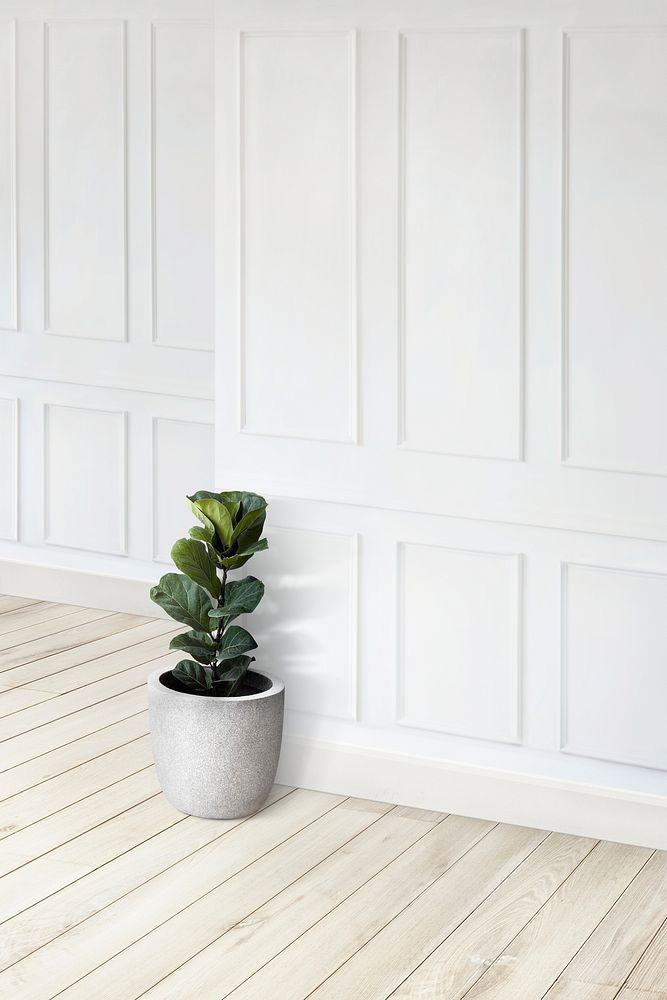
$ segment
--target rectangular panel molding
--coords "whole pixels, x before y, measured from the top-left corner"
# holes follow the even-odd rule
[[[664,707],[667,702],[667,574],[642,572],[600,566],[563,564],[562,747],[567,752],[603,760],[667,770]]]
[[[241,33],[239,58],[240,184],[240,424],[243,431],[288,437],[347,442],[357,439],[356,169],[356,41],[354,32]]]
[[[19,404],[17,399],[0,398],[0,538],[11,540],[17,539],[18,535],[18,409]]]
[[[44,541],[50,544],[124,556],[127,550],[127,413],[48,404],[44,408]]]
[[[0,329],[13,330],[18,329],[18,300],[16,170],[16,68],[15,21],[0,21]]]
[[[410,449],[483,458],[519,459],[523,458],[524,32],[510,29],[407,33],[400,37],[400,149],[399,178],[400,219],[399,360],[399,443]]]
[[[213,27],[211,22],[178,20],[154,22],[151,27],[151,83],[152,275],[153,341],[159,345],[204,350],[213,350],[213,215],[214,189],[213,166]]]
[[[50,21],[44,25],[45,208],[44,325],[48,333],[104,340],[125,340],[127,334],[126,87],[125,22],[120,20]]]
[[[563,459],[578,467],[667,475],[667,393],[667,349],[664,332],[667,325],[667,204],[664,193],[667,170],[667,28],[632,27],[626,30],[596,29],[571,31],[564,38],[563,200],[564,204],[563,289]]]
[[[154,418],[153,423],[153,505],[154,527],[153,553],[155,561],[171,563],[170,550],[176,540],[186,535],[195,520],[187,503],[186,497],[201,489],[214,490],[214,426],[210,423],[160,418]]]
[[[358,583],[358,541],[356,535],[271,526],[268,532],[269,550],[256,556],[248,568],[266,584],[266,595],[252,618],[251,630],[258,643],[257,665],[274,673],[286,682],[286,708],[315,715],[354,720],[357,716],[358,635],[357,617]]]
[[[404,725],[474,738],[518,744],[521,738],[522,566],[521,555],[456,549],[424,544],[398,543],[398,721]]]

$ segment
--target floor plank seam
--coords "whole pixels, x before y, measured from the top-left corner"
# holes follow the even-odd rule
[[[73,710],[55,718],[39,724],[21,732],[0,740],[0,744],[8,742],[34,732],[47,726],[78,714],[83,711],[119,697],[125,694],[145,687],[145,680],[129,688],[127,688],[99,700]]]
[[[208,847],[212,844],[221,841],[225,837],[231,833],[249,820],[253,818],[252,816],[243,818],[241,822],[237,825],[226,831],[206,844],[202,847],[198,848],[194,851],[175,862],[174,862],[144,881],[137,886],[132,887],[131,889],[126,892],[121,894],[120,896],[113,900],[113,903],[107,904],[94,912],[95,913],[87,915],[82,921],[78,921],[56,935],[48,941],[41,944],[36,948],[27,953],[20,958],[6,966],[6,969],[2,969],[3,972],[17,964],[22,961],[30,955],[34,954],[53,941],[58,940],[58,938],[69,932],[73,927],[76,927],[83,923],[92,916],[95,916],[96,914],[101,912],[109,906],[107,905],[113,905],[120,900],[125,898],[141,886],[146,885],[165,872],[170,870],[175,867],[187,858],[191,857],[195,854],[200,850],[204,849],[204,847]],[[290,789],[283,797],[282,795],[280,799],[272,801],[268,806],[261,808],[260,813],[264,811],[265,808],[269,808],[277,802],[289,797],[297,789]],[[74,985],[74,982],[71,982],[68,987]],[[123,810],[119,815],[129,810]],[[184,816],[183,818],[185,819],[189,818]],[[104,824],[98,824],[99,827]],[[98,827],[94,827],[90,829],[94,829]],[[109,818],[115,818],[114,816]],[[106,819],[105,822],[109,822]],[[331,808],[336,808],[335,806]]]
[[[342,900],[331,909],[328,913],[321,917],[300,934],[291,942],[283,948],[276,952],[268,961],[257,967],[250,976],[243,980],[243,984],[248,981],[262,969],[302,937],[323,920],[325,919],[347,900],[359,892],[370,882],[381,874],[413,848],[438,827],[442,825],[446,820],[450,818],[450,814],[443,814],[442,818],[431,827],[425,831],[423,835],[407,847],[399,854],[376,872],[360,886],[347,896],[346,900]],[[495,824],[481,837],[446,869],[444,871],[449,871],[467,854],[491,833],[499,824]],[[307,996],[309,996],[317,989],[338,970],[342,966],[340,966],[318,984],[303,1000],[307,1000]],[[438,876],[418,894],[417,898],[442,876]],[[220,1000],[224,1000],[233,990],[221,995]],[[380,928],[373,937],[375,937],[383,929]],[[397,913],[390,919],[394,919],[399,914]],[[403,912],[404,908],[398,912]],[[349,956],[347,961],[353,956]],[[361,947],[365,947],[364,943]],[[357,954],[356,950],[353,954]],[[238,989],[238,986],[233,988]],[[411,904],[409,902],[406,906]],[[373,938],[369,938],[370,941]],[[386,924],[382,926],[387,926]]]
[[[94,735],[137,716],[146,713],[146,709],[143,709],[138,712],[128,716],[123,719],[115,721],[83,737],[78,737],[53,749],[44,751],[43,753],[16,764],[2,772],[0,774],[7,775],[16,769],[50,754],[55,753],[78,742],[83,738]],[[28,790],[28,788],[34,788],[53,777],[63,774],[80,766],[80,763],[86,763],[90,760],[96,759],[104,755],[107,751],[100,754],[96,754],[92,757],[73,765],[54,775],[51,775],[22,790]],[[149,732],[148,728],[140,735],[148,735]],[[3,799],[0,799],[1,802],[12,796],[7,796]]]
[[[652,850],[648,857],[625,887],[596,924],[574,953],[570,958],[565,966],[561,971],[539,1000],[544,1000],[548,993],[561,978],[596,931],[609,914],[619,902],[635,881],[649,862],[656,852]],[[618,991],[622,990],[624,984],[621,984]],[[605,986],[609,984],[596,984]]]

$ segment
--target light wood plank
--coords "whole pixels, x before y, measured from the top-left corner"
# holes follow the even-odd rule
[[[359,1000],[387,996],[404,979],[406,969],[413,969],[491,893],[504,881],[547,836],[546,832],[501,824],[496,828],[445,874],[415,899],[312,993],[313,998],[325,1000],[353,994]]]
[[[343,801],[342,797],[322,793],[297,790],[257,816],[251,818],[223,838],[208,845],[151,880],[4,971],[0,975],[0,996],[7,995],[16,1000],[38,997],[47,1000],[122,950],[165,919],[222,883]]]
[[[614,1000],[618,994],[617,988],[608,986],[586,983],[559,981],[548,993],[549,1000]],[[648,996],[643,1000],[651,1000]]]
[[[67,694],[84,686],[120,673],[132,667],[170,655],[169,642],[174,630],[150,640],[131,645],[126,648],[45,677],[35,683],[39,690],[51,693]]]
[[[141,770],[47,817],[6,837],[0,844],[0,876],[7,874],[35,858],[61,845],[110,818],[118,815],[137,803],[154,795],[160,790],[153,766]]]
[[[220,840],[247,820],[205,820],[185,816],[170,806],[161,794],[143,802],[6,877],[2,881],[8,892],[0,894],[0,919],[5,920],[0,935],[0,970],[8,967],[203,847]],[[52,860],[61,866],[76,862],[90,867],[92,873],[76,883],[72,877],[52,894],[42,889],[39,879],[43,873],[50,880],[64,878],[62,871],[53,873],[49,865]],[[286,786],[274,786],[262,811],[294,791]],[[18,909],[7,896],[13,888],[26,893],[26,904]],[[30,894],[35,895],[34,905],[30,905]]]
[[[82,764],[35,787],[11,797],[0,804],[0,840],[5,837],[114,783],[151,765],[153,761],[151,744],[149,736],[143,736],[87,763]]]
[[[28,685],[40,689],[53,690],[47,680],[52,677],[57,684],[55,675],[76,666],[89,664],[93,669],[96,660],[106,655],[122,650],[149,639],[165,635],[167,644],[171,634],[183,628],[165,620],[155,620],[142,625],[123,630],[100,639],[91,641],[4,671],[1,676],[2,684],[9,687]]]
[[[619,1000],[667,1000],[667,992],[659,991],[648,991],[635,989],[630,987],[625,987],[617,996]]]
[[[139,713],[107,726],[79,739],[20,764],[0,774],[0,801],[34,786],[104,754],[109,751],[148,733],[148,719],[146,711]]]
[[[155,969],[164,975],[170,966],[177,966],[176,958],[184,963],[145,994],[144,1000],[175,1000],[191,994],[201,1000],[216,1000],[224,992],[231,991],[422,837],[443,817],[439,814],[395,807],[370,827],[232,927],[228,928],[234,908],[218,893],[212,893],[143,940],[154,955]],[[261,878],[273,889],[280,875],[270,861],[277,852],[265,857]],[[169,941],[169,959],[159,961],[158,940]],[[212,943],[202,950],[202,939],[209,939]],[[347,808],[357,808],[353,800]],[[195,954],[186,962],[187,953]],[[134,981],[126,978],[128,986]]]
[[[379,803],[355,801],[352,805],[343,803],[214,889],[109,960],[64,992],[62,997],[71,1000],[102,996],[110,1000],[125,1000],[129,996],[138,996],[162,978],[166,966],[172,968],[187,960],[205,944],[213,940],[270,898],[321,863],[344,844],[377,822],[391,807]]]
[[[0,614],[7,613],[21,608],[35,605],[41,602],[37,601],[39,600],[2,595],[0,598]]]
[[[0,722],[0,743],[48,724],[144,684],[148,675],[153,669],[162,668],[167,669],[178,661],[179,655],[175,652],[138,665],[42,703],[17,712]]]
[[[636,990],[640,990],[667,993],[667,922],[664,922],[629,977],[627,986]]]
[[[503,952],[467,995],[470,1000],[483,997],[495,1000],[514,1000],[518,997],[541,997],[557,979],[561,972],[639,871],[652,852],[644,849],[603,842],[598,844],[538,913]]]
[[[93,641],[136,626],[143,620],[132,615],[111,614],[107,612],[87,612],[95,617],[90,621],[54,634],[36,638],[32,641],[23,643],[3,652],[0,658],[0,680],[5,683],[1,673],[12,668],[70,648],[74,646],[87,644]],[[75,616],[68,616],[70,623]]]
[[[667,853],[658,851],[651,857],[635,879],[601,922],[561,976],[562,980],[621,987],[659,929],[667,914]],[[552,1000],[552,994],[547,995]]]
[[[0,772],[8,770],[13,767],[64,745],[120,720],[144,711],[147,706],[147,698],[145,686],[141,686],[59,719],[47,725],[15,737],[3,743],[0,755]]]
[[[112,613],[108,611],[78,609],[61,617],[57,617],[49,621],[18,628],[0,635],[0,650],[6,650],[37,641],[43,642],[52,636],[58,635],[75,627],[110,617]],[[5,658],[3,655],[2,660],[3,666]]]
[[[13,612],[0,615],[0,635],[40,623],[67,616],[82,610],[74,605],[65,605],[52,602],[40,602],[40,603],[19,609]],[[46,627],[43,634],[47,634],[48,630]]]
[[[48,700],[55,696],[50,692],[38,691],[27,688],[13,689],[0,686],[0,718],[3,718],[16,712]]]
[[[435,997],[445,997],[449,1000],[460,1000],[484,972],[595,845],[595,841],[552,833],[492,894],[437,947],[391,995],[393,1000],[428,1000]],[[405,964],[398,963],[396,973],[404,976],[407,956]],[[434,929],[435,936],[444,937],[443,930],[438,925]],[[422,946],[426,949],[426,930]],[[405,954],[401,947],[400,958]]]
[[[425,835],[421,840],[375,876],[229,995],[235,998],[265,998],[270,995],[280,996],[282,1000],[303,1000],[407,905],[458,862],[493,829],[493,824],[483,821],[450,816]]]

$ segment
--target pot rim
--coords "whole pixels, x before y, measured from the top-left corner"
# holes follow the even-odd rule
[[[249,695],[234,695],[226,697],[212,698],[206,696],[177,691],[160,683],[160,678],[171,671],[174,667],[162,668],[153,671],[147,678],[147,684],[151,687],[162,692],[166,692],[170,696],[185,699],[190,699],[194,698],[210,704],[218,703],[246,702],[265,698],[276,695],[284,690],[284,681],[264,670],[252,669],[248,672],[256,673],[271,681],[271,687],[266,690]]]

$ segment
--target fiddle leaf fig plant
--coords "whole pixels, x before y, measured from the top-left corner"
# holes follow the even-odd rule
[[[262,537],[266,516],[266,500],[257,494],[238,491],[220,492],[200,491],[187,498],[193,513],[200,523],[189,530],[189,537],[180,539],[172,546],[171,557],[180,573],[166,573],[150,591],[151,599],[177,621],[188,626],[190,630],[172,637],[170,648],[188,654],[172,670],[173,676],[193,694],[227,697],[236,694],[254,656],[248,654],[258,646],[251,634],[243,626],[232,624],[237,617],[253,612],[263,597],[264,583],[252,576],[228,582],[228,574],[244,565],[255,553],[269,548],[267,540]]]

